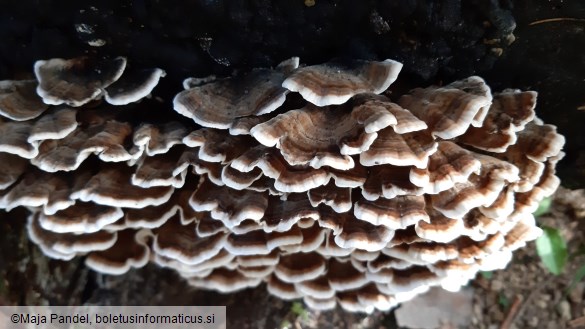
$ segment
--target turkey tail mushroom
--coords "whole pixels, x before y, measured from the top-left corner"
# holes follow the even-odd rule
[[[310,308],[325,310],[339,306],[354,313],[389,309],[435,286],[456,291],[479,271],[505,267],[514,251],[541,234],[531,214],[542,199],[552,194],[560,183],[554,172],[565,140],[553,127],[536,118],[536,92],[510,89],[494,94],[482,78],[474,76],[439,87],[417,88],[392,100],[387,92],[403,65],[395,61],[340,61],[300,67],[298,58],[289,59],[274,68],[259,68],[227,77],[189,78],[169,106],[153,119],[142,111],[152,100],[145,99],[165,74],[162,69],[129,67],[125,58],[103,59],[84,58],[39,60],[33,68],[38,80],[0,81],[0,209],[27,208],[30,212],[27,225],[30,238],[49,257],[66,260],[85,255],[87,265],[98,272],[118,275],[151,262],[175,270],[195,287],[227,293],[266,283],[267,292],[285,300],[302,298]]]

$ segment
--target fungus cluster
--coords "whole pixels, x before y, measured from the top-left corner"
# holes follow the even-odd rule
[[[257,69],[224,78],[187,79],[172,103],[175,111],[193,120],[190,125],[179,119],[137,123],[122,115],[128,105],[148,95],[165,72],[159,69],[127,71],[125,58],[97,61],[86,58],[41,60],[35,64],[36,80],[0,81],[0,208],[8,210],[21,206],[29,208],[28,229],[30,238],[50,257],[67,260],[85,254],[87,266],[101,272],[117,275],[152,262],[175,270],[195,287],[229,292],[265,283],[269,293],[284,299],[302,298],[310,308],[325,310],[339,305],[349,311],[387,310],[435,286],[457,291],[480,271],[502,268],[509,262],[513,251],[541,234],[532,214],[542,199],[552,194],[559,184],[554,167],[562,156],[563,137],[535,116],[536,92],[509,89],[494,94],[481,78],[474,76],[442,86],[415,89],[402,96],[390,98],[386,92],[403,66],[394,60],[336,62],[300,67],[298,58],[288,59],[273,69]]]

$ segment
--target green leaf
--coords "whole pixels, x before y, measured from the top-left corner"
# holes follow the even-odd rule
[[[546,197],[548,198],[545,198],[540,202],[538,207],[536,211],[532,214],[536,217],[539,217],[549,212],[552,203],[552,199],[550,197]]]
[[[507,309],[510,304],[510,302],[508,298],[501,292],[498,296],[498,303],[503,309]]]
[[[480,273],[486,280],[490,280],[493,276],[493,272],[489,271],[481,271]]]
[[[300,302],[293,302],[291,309],[292,313],[300,317],[301,317],[302,320],[307,321],[308,319],[308,313],[306,309],[304,308],[302,303]]]
[[[547,269],[555,275],[559,275],[563,270],[568,258],[568,253],[565,241],[557,229],[549,227],[543,227],[543,235],[536,240],[536,246],[537,252],[541,260]]]

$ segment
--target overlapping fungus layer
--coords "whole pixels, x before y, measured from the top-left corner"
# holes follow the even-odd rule
[[[483,79],[475,76],[443,86],[416,89],[393,100],[383,95],[396,79],[402,65],[392,60],[337,62],[301,67],[295,57],[271,69],[258,69],[221,79],[188,79],[169,107],[192,121],[139,122],[123,119],[127,105],[148,96],[165,72],[159,69],[127,70],[125,58],[96,61],[88,58],[39,60],[35,66],[36,80],[0,81],[0,208],[8,210],[21,206],[29,208],[28,231],[31,239],[50,257],[67,260],[85,254],[88,266],[103,273],[120,274],[151,262],[174,269],[196,287],[227,292],[265,284],[270,293],[284,299],[302,298],[310,308],[325,310],[339,305],[348,311],[386,310],[436,285],[456,291],[479,271],[505,267],[513,251],[539,235],[532,213],[543,198],[552,194],[560,183],[554,172],[565,139],[535,116],[536,92],[509,89],[493,95]]]

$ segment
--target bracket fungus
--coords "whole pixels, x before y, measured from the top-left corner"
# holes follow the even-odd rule
[[[151,262],[175,270],[195,287],[230,292],[266,283],[267,292],[285,300],[300,298],[311,308],[324,310],[339,306],[354,313],[389,309],[435,286],[456,291],[479,271],[505,267],[513,251],[541,234],[532,215],[539,201],[553,193],[559,184],[554,165],[562,158],[563,137],[535,116],[536,92],[509,89],[494,94],[482,78],[474,76],[442,86],[415,89],[401,96],[387,93],[403,65],[393,60],[336,62],[300,67],[298,57],[285,61],[275,68],[261,68],[224,78],[188,78],[165,113],[141,121],[140,112],[129,115],[165,75],[161,69],[133,68],[126,74],[126,58],[96,60],[84,58],[39,60],[34,67],[37,80],[0,81],[0,209],[10,210],[21,205],[30,211],[27,228],[31,239],[50,257],[68,260],[84,254],[88,266],[102,273],[120,274]]]
[[[158,68],[124,74],[127,64],[126,58],[122,57],[98,60],[88,57],[80,57],[71,59],[64,59],[58,58],[47,60],[39,60],[34,65],[34,71],[38,81],[37,92],[42,99],[44,103],[51,105],[65,104],[75,107],[81,106],[93,100],[104,96],[109,103],[115,105],[125,105],[147,96],[158,83],[159,79],[165,75],[164,71]]]

